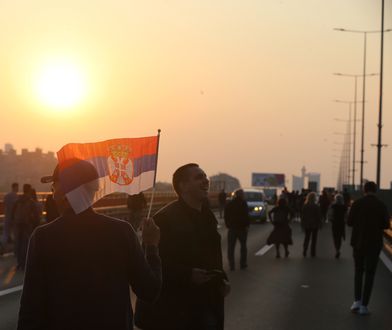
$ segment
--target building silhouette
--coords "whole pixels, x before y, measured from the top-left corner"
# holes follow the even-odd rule
[[[4,150],[0,149],[0,192],[9,192],[12,182],[17,182],[20,186],[25,183],[29,183],[38,191],[48,191],[48,184],[41,184],[40,179],[42,176],[52,172],[57,163],[57,160],[54,152],[43,153],[41,148],[37,148],[33,151],[28,151],[28,149],[22,149],[19,155],[10,143],[6,143]]]
[[[210,191],[213,192],[218,192],[222,190],[223,189],[227,192],[231,192],[241,187],[240,182],[237,178],[224,173],[220,173],[216,175],[214,175],[209,177],[210,183]]]

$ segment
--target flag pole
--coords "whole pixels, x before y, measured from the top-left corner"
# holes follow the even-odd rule
[[[155,170],[154,177],[153,187],[151,196],[150,203],[148,211],[147,218],[150,218],[153,202],[155,193],[155,189],[158,164],[158,159],[159,145],[161,129],[158,129],[157,141],[156,156]]]

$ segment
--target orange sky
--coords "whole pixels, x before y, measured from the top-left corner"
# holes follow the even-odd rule
[[[60,2],[49,0],[14,0],[0,2],[0,105],[1,113],[0,146],[9,141],[16,149],[40,147],[54,152],[68,142],[93,142],[112,138],[154,135],[158,127],[162,129],[158,179],[168,181],[175,168],[186,162],[198,162],[209,175],[225,172],[238,177],[244,186],[249,186],[252,172],[284,172],[291,188],[291,174],[299,174],[303,164],[310,171],[321,172],[323,186],[336,185],[339,150],[342,137],[332,133],[345,131],[345,125],[332,119],[348,117],[348,106],[332,103],[333,99],[352,100],[354,85],[353,79],[332,76],[333,72],[362,73],[363,39],[361,35],[333,31],[334,27],[365,30],[380,30],[380,1],[368,0],[237,1],[177,0],[134,1],[126,0],[71,0]],[[55,58],[65,58],[77,63],[86,78],[87,93],[83,102],[67,111],[59,112],[39,102],[36,93],[36,73]],[[391,145],[383,150],[382,184],[387,188],[392,178],[392,71],[392,33],[385,34],[383,143]],[[377,140],[378,93],[379,77],[367,78],[365,178],[375,179],[376,149],[369,146]],[[379,71],[379,35],[368,35],[367,73]],[[385,28],[392,28],[392,2],[386,1]],[[358,161],[360,130],[358,125],[357,153]],[[359,82],[358,96],[362,97],[362,82]]]

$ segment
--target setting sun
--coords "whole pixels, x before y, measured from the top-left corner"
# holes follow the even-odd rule
[[[35,83],[36,94],[40,101],[45,105],[57,110],[62,110],[71,108],[80,104],[86,95],[86,80],[81,70],[75,63],[64,60],[58,60],[45,64],[38,73]]]

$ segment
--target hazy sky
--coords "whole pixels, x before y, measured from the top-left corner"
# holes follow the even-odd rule
[[[270,172],[285,173],[291,189],[291,174],[299,174],[303,164],[310,171],[322,173],[322,186],[336,186],[338,164],[343,136],[333,134],[345,131],[345,124],[332,119],[348,117],[348,105],[333,103],[334,99],[352,100],[354,95],[354,79],[332,76],[334,72],[362,74],[363,35],[332,31],[336,27],[363,30],[380,30],[381,0],[224,0],[147,0],[143,1],[121,0],[70,0],[64,1],[42,0],[2,0],[0,4],[0,107],[1,111],[0,146],[9,141],[16,149],[41,147],[45,151],[56,151],[69,142],[92,142],[113,138],[155,135],[158,128],[162,129],[158,180],[168,181],[176,167],[187,162],[197,162],[211,175],[224,172],[238,177],[244,186],[250,186],[251,172]],[[43,104],[37,96],[38,75],[50,63],[60,58],[75,62],[85,80],[86,93],[82,103],[60,112]],[[392,32],[385,34],[384,65],[384,117],[383,142],[391,146],[383,150],[382,181],[384,187],[389,187],[392,175]],[[365,168],[365,178],[376,179],[376,149],[369,144],[377,142],[378,98],[379,77],[369,77],[367,81]],[[379,72],[380,34],[368,35],[367,72]],[[386,0],[385,28],[392,28],[392,0]],[[357,126],[357,157],[359,161],[360,125]],[[358,97],[362,98],[362,81],[358,80]]]

